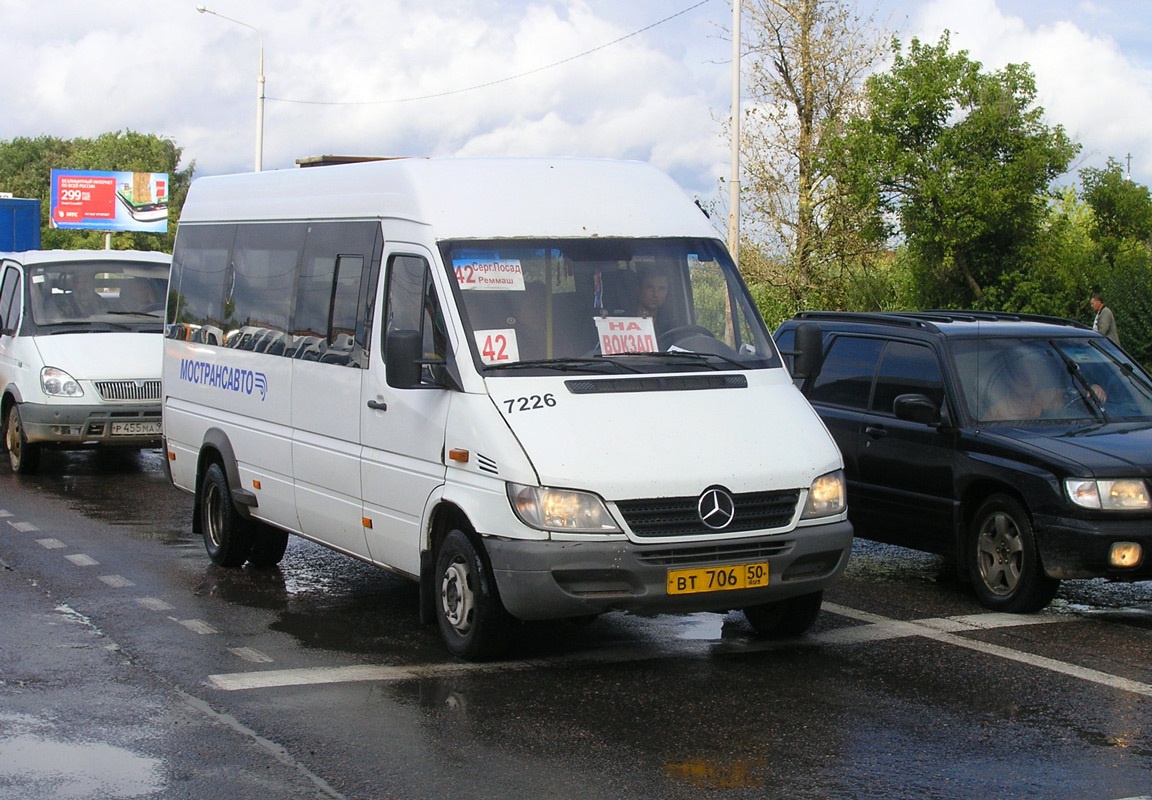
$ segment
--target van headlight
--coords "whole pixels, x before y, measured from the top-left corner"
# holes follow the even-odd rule
[[[53,367],[43,367],[40,376],[42,390],[46,395],[53,396],[78,397],[83,396],[83,390],[77,381],[64,371]]]
[[[1111,510],[1146,510],[1152,507],[1147,486],[1143,479],[1126,479],[1100,480],[1069,478],[1064,483],[1067,494],[1073,503],[1084,508]]]
[[[811,485],[801,519],[808,519],[836,515],[844,512],[846,508],[846,496],[844,474],[842,469],[817,477]]]
[[[530,527],[546,531],[600,533],[619,533],[620,529],[600,498],[594,494],[572,490],[530,486],[508,483],[507,492],[513,509],[520,520]]]

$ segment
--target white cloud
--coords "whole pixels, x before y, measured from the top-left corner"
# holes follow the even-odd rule
[[[946,28],[952,29],[952,47],[966,50],[988,70],[998,69],[1009,63],[1029,63],[1036,78],[1039,102],[1049,124],[1063,124],[1070,136],[1084,147],[1072,170],[1085,166],[1102,167],[1110,156],[1122,160],[1131,152],[1134,179],[1142,183],[1152,184],[1152,119],[1145,110],[1152,104],[1152,72],[1130,56],[1108,30],[1093,32],[1083,27],[1095,20],[1121,25],[1111,14],[1091,3],[1047,9],[1051,22],[1030,23],[1017,15],[1003,12],[995,0],[936,0],[920,7],[913,19],[916,31],[922,38],[934,40]],[[1064,180],[1076,180],[1075,173]]]

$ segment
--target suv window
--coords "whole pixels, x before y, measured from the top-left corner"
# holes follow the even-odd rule
[[[913,393],[925,395],[941,408],[944,400],[944,389],[942,375],[936,353],[930,347],[907,342],[893,341],[888,343],[880,364],[871,409],[878,413],[893,415],[893,403],[899,395]]]
[[[837,336],[832,341],[819,374],[815,379],[808,396],[811,402],[867,409],[872,382],[884,343],[881,339],[846,336]]]

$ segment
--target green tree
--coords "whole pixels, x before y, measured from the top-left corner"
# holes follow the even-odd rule
[[[850,194],[856,207],[871,218],[869,227],[874,236],[902,238],[912,273],[918,306],[988,307],[993,298],[985,296],[1009,272],[1023,268],[1044,222],[1051,180],[1065,171],[1080,146],[1070,140],[1061,126],[1050,127],[1043,122],[1043,109],[1034,106],[1036,87],[1028,65],[1011,65],[989,74],[963,50],[952,54],[947,31],[934,46],[913,39],[906,55],[900,41],[893,40],[893,66],[888,72],[870,77],[866,84],[867,113],[850,123],[835,148],[830,148],[830,171]]]
[[[1093,211],[1092,237],[1101,247],[1110,264],[1125,241],[1134,241],[1146,244],[1152,241],[1152,199],[1148,187],[1137,184],[1123,176],[1121,163],[1110,157],[1104,169],[1088,168],[1080,170],[1083,198]]]
[[[795,311],[802,308],[844,306],[845,272],[856,267],[863,251],[854,227],[837,221],[839,211],[822,157],[826,141],[858,110],[863,78],[884,50],[870,20],[856,15],[856,4],[842,0],[744,0],[742,7],[747,51],[745,91],[748,101],[742,123],[742,204],[745,222],[741,266],[752,280],[769,283],[765,302]]]
[[[111,238],[114,249],[154,250],[171,252],[178,218],[194,171],[194,163],[182,170],[178,169],[183,151],[172,140],[152,134],[122,131],[105,133],[93,139],[81,138],[66,140],[46,135],[34,138],[22,137],[0,142],[0,189],[21,197],[37,198],[41,201],[42,245],[45,249],[100,249],[104,247],[104,233],[97,231],[62,230],[49,227],[50,177],[52,169],[69,169],[117,171],[166,172],[169,176],[169,212],[168,234],[155,234],[132,232],[115,232]]]

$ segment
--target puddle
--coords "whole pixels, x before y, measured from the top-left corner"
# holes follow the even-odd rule
[[[159,759],[142,756],[122,748],[99,742],[69,742],[51,738],[51,726],[33,717],[0,718],[11,735],[0,735],[0,800],[26,800],[37,796],[80,800],[84,798],[133,798],[156,794],[165,788]]]

